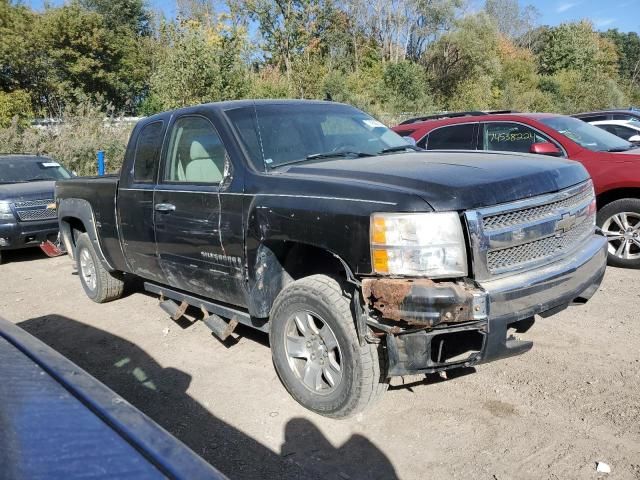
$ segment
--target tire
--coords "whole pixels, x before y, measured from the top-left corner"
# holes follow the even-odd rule
[[[274,366],[283,384],[296,401],[308,409],[330,418],[345,418],[360,412],[382,396],[388,386],[381,343],[360,345],[355,327],[355,322],[351,307],[351,296],[336,279],[323,275],[314,275],[293,282],[280,293],[274,303],[271,316],[270,341]],[[323,358],[325,363],[318,367]],[[305,384],[307,378],[312,379]]]
[[[640,199],[627,198],[614,201],[606,205],[597,212],[597,224],[604,232],[609,242],[608,265],[618,267],[640,269]]]
[[[76,249],[76,261],[78,273],[81,283],[86,294],[90,299],[97,303],[103,303],[120,298],[122,295],[124,287],[124,282],[118,273],[107,271],[98,258],[92,243],[87,233],[83,233],[77,238]]]

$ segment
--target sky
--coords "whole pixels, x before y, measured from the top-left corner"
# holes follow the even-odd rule
[[[556,25],[563,22],[579,20],[585,18],[590,20],[598,30],[606,30],[614,27],[624,32],[631,31],[640,32],[640,0],[536,0],[526,1],[520,0],[521,5],[529,4],[535,6],[540,13],[539,23],[545,25]],[[153,7],[162,10],[168,17],[173,16],[175,9],[175,0],[147,0]],[[46,0],[26,0],[27,3],[38,9],[42,8],[43,4]],[[484,0],[473,0],[472,4],[479,6],[484,5]],[[63,3],[63,0],[49,0],[50,4],[57,5]]]

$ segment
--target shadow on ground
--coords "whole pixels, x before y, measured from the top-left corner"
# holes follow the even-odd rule
[[[191,375],[174,368],[164,368],[139,347],[117,336],[66,317],[53,314],[22,321],[19,326],[55,349],[112,389],[153,419],[209,462],[232,479],[246,478],[331,479],[397,479],[394,468],[385,455],[364,436],[354,435],[342,446],[335,449],[312,422],[304,418],[292,418],[285,427],[285,441],[279,454],[273,451],[214,415],[186,393],[191,381]],[[221,398],[228,397],[225,392],[221,392]]]
[[[28,248],[13,250],[2,250],[2,263],[15,263],[27,261],[34,261],[46,259],[47,257],[43,251],[37,247],[32,248]]]

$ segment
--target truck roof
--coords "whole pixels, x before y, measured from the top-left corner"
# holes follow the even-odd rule
[[[159,118],[163,118],[174,113],[186,113],[204,108],[209,108],[219,110],[228,110],[238,108],[247,107],[255,105],[322,105],[338,105],[347,106],[349,105],[337,102],[320,100],[290,99],[246,99],[242,100],[233,100],[200,104],[181,108],[162,112],[143,119],[144,122],[152,121]]]

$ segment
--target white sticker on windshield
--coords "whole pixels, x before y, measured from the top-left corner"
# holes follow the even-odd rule
[[[380,122],[376,120],[372,119],[367,119],[363,120],[363,124],[364,123],[371,128],[386,128],[386,126]]]
[[[60,167],[60,164],[56,162],[44,162],[40,164],[44,167]]]

